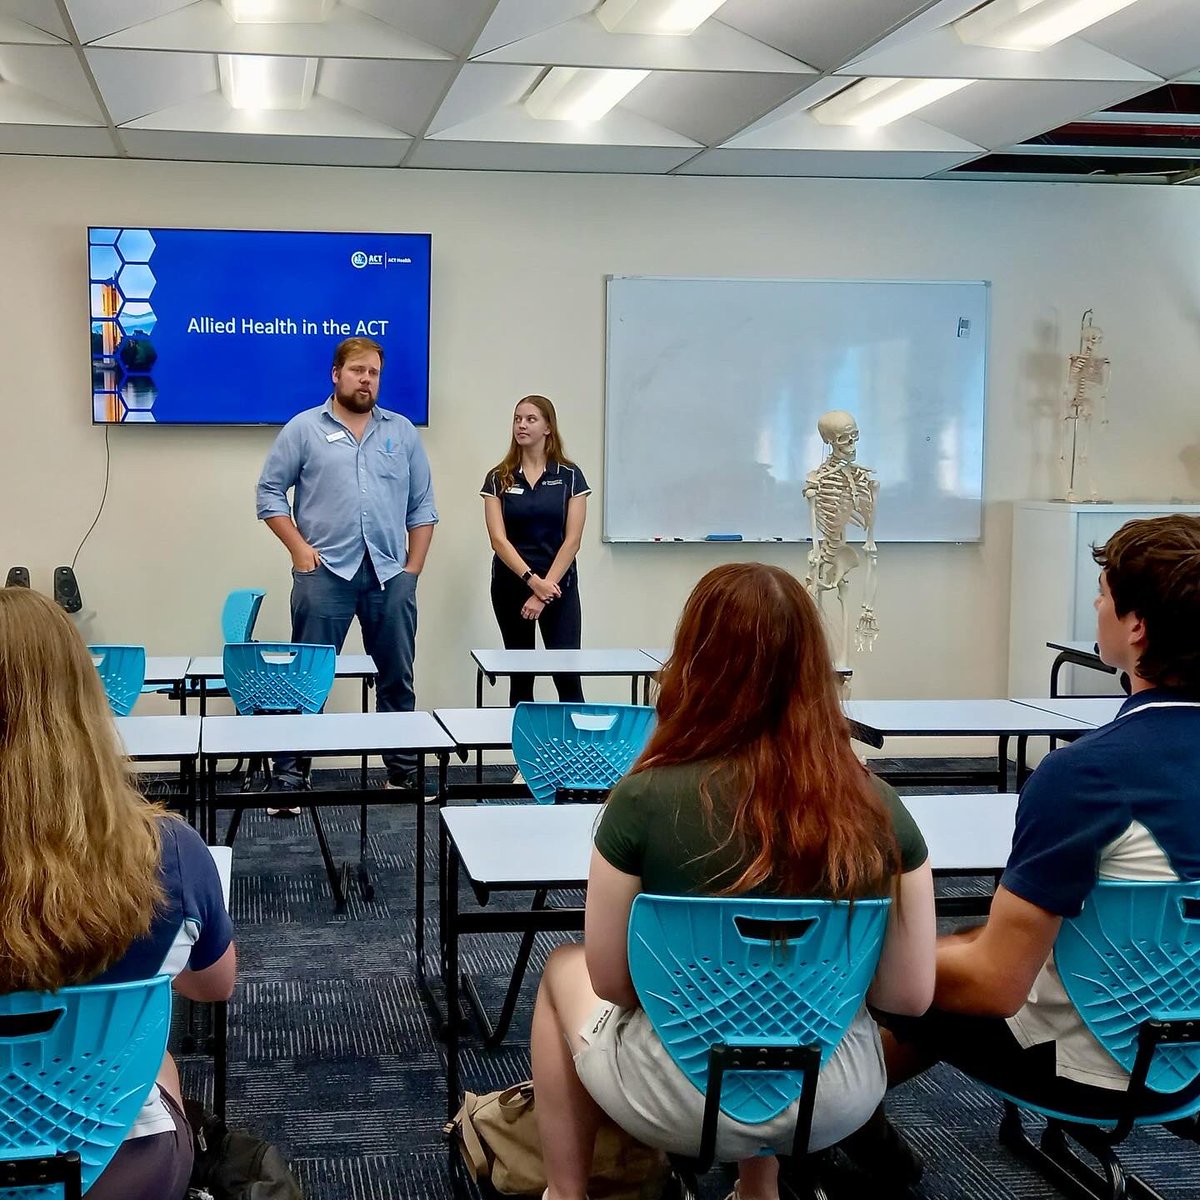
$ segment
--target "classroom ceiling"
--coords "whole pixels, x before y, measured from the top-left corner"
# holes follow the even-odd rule
[[[1173,183],[1200,181],[1200,0],[1032,0],[1048,21],[1084,2],[1110,14],[1044,48],[997,48],[1033,35],[1018,29],[1027,0],[725,0],[691,32],[649,32],[698,0],[91,0],[0,0],[0,154],[461,169],[742,176],[947,177]],[[887,116],[938,93],[941,97],[881,125]]]

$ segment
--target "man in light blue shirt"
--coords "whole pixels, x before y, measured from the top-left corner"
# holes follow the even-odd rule
[[[340,651],[354,615],[359,618],[365,649],[377,663],[377,711],[410,711],[414,708],[413,671],[417,617],[416,589],[437,520],[429,464],[415,428],[406,417],[376,407],[384,349],[368,338],[349,338],[337,345],[333,362],[333,392],[323,405],[301,412],[282,428],[267,458],[257,486],[257,514],[287,548],[292,560],[292,641],[332,645]],[[416,786],[414,755],[384,754],[390,786]],[[302,787],[302,765],[296,758],[276,758],[273,784],[281,791]]]

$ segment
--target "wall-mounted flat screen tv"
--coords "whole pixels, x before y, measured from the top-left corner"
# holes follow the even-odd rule
[[[381,343],[386,354],[378,402],[422,425],[428,424],[430,236],[426,234],[255,231],[93,226],[88,231],[93,422],[199,425],[278,425],[329,396],[331,359],[337,343],[349,336],[367,336]]]

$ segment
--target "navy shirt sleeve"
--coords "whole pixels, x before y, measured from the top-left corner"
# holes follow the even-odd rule
[[[1012,850],[1000,883],[1014,894],[1051,913],[1066,918],[1077,916],[1097,881],[1101,851],[1129,826],[1131,815],[1114,782],[1114,774],[1102,755],[1092,752],[1085,755],[1074,753],[1083,747],[1086,739],[1052,753],[1044,760],[1023,789],[1018,806]]]
[[[232,923],[223,899],[219,874],[206,844],[192,827],[178,821],[169,822],[173,830],[183,905],[184,920],[198,925],[196,940],[192,946],[188,962],[189,969],[198,971],[213,965],[224,955],[233,939]]]
[[[591,490],[583,473],[577,465],[570,468],[571,473],[570,494],[571,498],[589,495]]]
[[[498,477],[496,471],[491,471],[486,476],[483,484],[480,489],[480,495],[486,497],[499,497]]]

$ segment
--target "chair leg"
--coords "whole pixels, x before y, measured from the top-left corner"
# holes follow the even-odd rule
[[[1032,1166],[1065,1195],[1075,1200],[1162,1200],[1156,1193],[1139,1179],[1127,1177],[1112,1146],[1105,1141],[1103,1135],[1086,1126],[1071,1127],[1061,1121],[1049,1120],[1039,1144],[1035,1144],[1024,1129],[1018,1109],[1007,1101],[1000,1129],[1000,1140],[1009,1150]],[[1086,1149],[1100,1164],[1102,1171],[1098,1171],[1082,1159],[1070,1144],[1072,1140]]]
[[[309,809],[321,854],[335,901],[337,911],[343,911],[345,907],[345,896],[342,884],[341,873],[332,856],[318,808],[310,805]]]
[[[696,1200],[698,1189],[698,1182],[693,1163],[681,1156],[669,1155],[670,1172],[664,1188],[663,1200]]]

